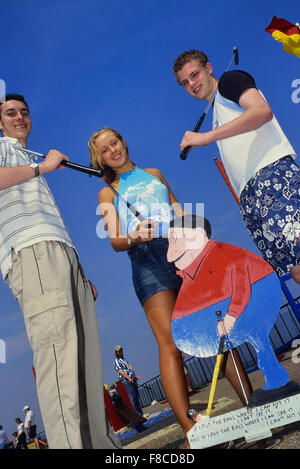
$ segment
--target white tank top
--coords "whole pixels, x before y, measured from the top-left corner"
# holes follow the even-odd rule
[[[263,125],[257,129],[249,132],[217,141],[217,143],[222,161],[231,184],[238,197],[249,180],[257,171],[285,156],[291,155],[295,160],[296,156],[295,152],[278,123],[277,119],[273,116],[272,120]],[[220,127],[225,124],[240,116],[245,110],[234,102],[225,98],[217,91],[214,104],[213,117],[213,129]]]

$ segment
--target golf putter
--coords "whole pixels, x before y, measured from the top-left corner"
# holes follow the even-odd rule
[[[221,326],[223,330],[223,335],[225,339],[229,352],[233,362],[237,377],[238,377],[239,383],[241,387],[246,404],[247,406],[248,404],[248,399],[241,378],[232,350],[233,347],[231,341],[230,341],[225,329],[222,317],[221,316],[222,313],[219,311],[216,313],[219,318],[218,322],[221,322]]]
[[[225,340],[225,336],[223,334],[220,338],[220,340],[218,352],[216,359],[211,386],[208,403],[207,408],[205,414],[209,416],[211,415],[212,407],[214,399],[216,388],[218,378],[221,365],[223,358],[223,352]]]

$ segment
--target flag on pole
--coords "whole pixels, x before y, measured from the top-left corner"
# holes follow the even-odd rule
[[[269,26],[264,30],[272,35],[274,39],[283,43],[283,50],[287,52],[295,55],[300,58],[300,30],[298,24],[294,24],[282,18],[278,18],[274,16]]]

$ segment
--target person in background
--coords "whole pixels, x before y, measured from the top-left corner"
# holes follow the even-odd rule
[[[19,449],[17,448],[18,442],[18,432],[16,431],[12,433],[13,439],[13,445],[14,449]],[[27,449],[27,446],[26,447]]]
[[[123,348],[119,345],[115,345],[115,354],[114,367],[125,387],[135,412],[143,416],[143,413],[139,399],[139,394],[137,380],[142,379],[142,377],[136,375],[132,367],[128,361],[124,357],[123,352]]]
[[[35,443],[36,447],[36,449],[40,449],[39,444],[39,442],[36,431],[35,416],[33,412],[27,404],[26,406],[24,406],[23,410],[25,413],[25,419],[24,426],[27,432],[29,439],[33,439]]]
[[[7,436],[7,434],[5,430],[4,430],[2,425],[0,425],[0,450],[3,449],[8,449],[10,442]]]
[[[15,420],[17,424],[17,442],[16,449],[28,449],[26,443],[26,435],[24,429],[24,424],[20,418],[16,418]]]

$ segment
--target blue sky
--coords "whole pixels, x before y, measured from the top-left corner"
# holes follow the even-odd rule
[[[93,132],[104,125],[117,128],[127,141],[132,159],[140,167],[159,167],[181,203],[205,203],[205,214],[212,222],[213,238],[257,252],[241,222],[237,205],[218,172],[212,158],[218,154],[216,145],[195,149],[186,161],[179,160],[179,144],[185,130],[191,130],[202,113],[204,105],[191,97],[177,85],[172,73],[172,64],[177,55],[186,49],[197,48],[205,51],[213,64],[215,76],[219,77],[231,59],[233,46],[238,46],[240,58],[239,69],[245,69],[255,77],[258,86],[263,92],[296,151],[300,152],[299,120],[300,104],[292,101],[292,92],[299,101],[300,93],[291,84],[300,79],[299,58],[282,51],[282,46],[264,31],[274,15],[295,22],[299,21],[299,1],[257,0],[250,2],[233,0],[208,2],[203,0],[112,0],[108,3],[101,0],[6,0],[1,2],[1,57],[0,78],[6,82],[7,91],[24,94],[30,107],[33,129],[27,147],[43,153],[54,147],[67,154],[74,162],[89,165],[87,142]],[[96,212],[98,191],[103,185],[103,181],[66,169],[46,176],[77,249],[84,269],[99,291],[96,307],[99,320],[105,382],[110,383],[117,377],[112,367],[114,344],[123,344],[127,357],[140,375],[148,380],[159,373],[157,346],[132,287],[129,261],[126,254],[113,252],[108,239],[99,239],[95,233],[99,217]],[[29,402],[37,412],[38,429],[42,428],[32,371],[32,353],[27,341],[21,311],[6,285],[0,282],[0,338],[6,342],[6,364],[0,363],[0,422],[11,432],[15,429],[14,417],[23,417],[22,407]],[[210,129],[211,117],[209,113],[202,130]]]

